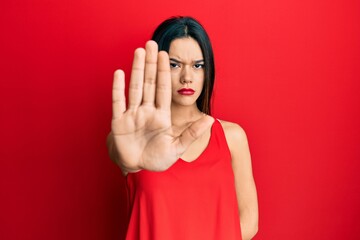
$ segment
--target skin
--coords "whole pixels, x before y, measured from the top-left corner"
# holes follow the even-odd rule
[[[158,52],[157,44],[153,41],[147,41],[145,49],[140,48],[135,51],[134,59],[129,88],[129,102],[126,107],[124,73],[120,70],[115,71],[113,86],[113,107],[112,130],[108,136],[107,141],[110,158],[120,166],[124,175],[144,169],[152,171],[165,171],[181,157],[185,161],[191,162],[199,156],[205,149],[210,139],[210,128],[215,119],[204,114],[196,107],[196,100],[199,96],[204,84],[203,56],[199,45],[193,38],[182,38],[172,41],[168,54],[162,51]],[[240,218],[242,234],[242,239],[247,240],[252,238],[257,232],[258,220],[258,210],[256,189],[252,171],[251,160],[246,133],[239,125],[225,121],[221,121],[232,158],[232,166],[235,178],[235,182]],[[192,95],[186,96],[179,94],[178,90],[184,88],[191,88],[196,92]]]

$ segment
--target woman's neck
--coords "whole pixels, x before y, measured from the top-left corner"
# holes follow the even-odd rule
[[[171,107],[171,113],[172,125],[178,127],[182,127],[188,125],[193,122],[199,119],[203,116],[203,114],[198,108],[196,104],[189,106],[181,106],[172,104]]]

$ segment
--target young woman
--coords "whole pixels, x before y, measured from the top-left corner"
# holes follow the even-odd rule
[[[130,212],[127,239],[156,240],[214,240],[251,239],[257,232],[258,218],[257,194],[252,172],[251,159],[246,134],[238,124],[211,118],[210,103],[215,73],[212,47],[207,34],[199,22],[190,17],[174,17],[163,22],[155,31],[152,40],[147,42],[145,49],[138,48],[135,52],[130,82],[128,104],[125,99],[124,73],[120,70],[115,71],[113,87],[113,107],[112,130],[108,137],[107,142],[110,158],[120,166],[127,182],[129,197]]]

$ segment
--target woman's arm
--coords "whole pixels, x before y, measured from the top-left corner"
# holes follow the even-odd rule
[[[232,156],[232,166],[235,178],[235,184],[241,224],[242,238],[244,240],[248,240],[254,237],[258,230],[258,210],[257,193],[252,171],[251,158],[246,133],[239,125],[232,123],[222,121],[226,137]]]

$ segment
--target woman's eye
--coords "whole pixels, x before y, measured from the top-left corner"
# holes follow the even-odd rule
[[[195,63],[194,68],[199,69],[204,67],[204,64],[196,64]]]
[[[177,68],[180,66],[176,63],[170,63],[170,68]]]

